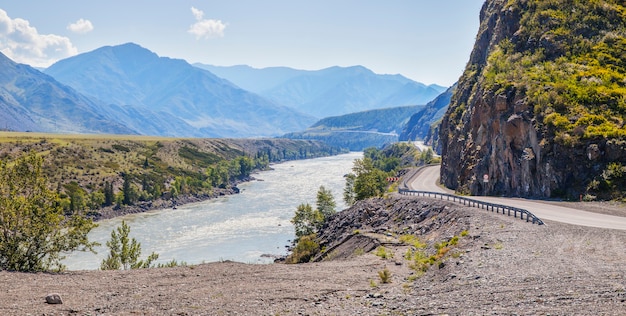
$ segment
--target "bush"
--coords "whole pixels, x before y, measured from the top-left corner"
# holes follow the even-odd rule
[[[315,240],[317,235],[313,234],[310,234],[299,238],[297,243],[292,252],[286,259],[286,263],[293,263],[291,264],[309,262],[320,250],[319,244]]]
[[[84,251],[88,250],[94,252],[93,248],[97,243],[88,242],[87,234],[97,225],[77,211],[68,217],[64,216],[64,210],[56,192],[49,189],[47,178],[42,174],[42,167],[43,159],[32,152],[12,163],[0,162],[0,270],[22,271],[35,272],[33,271],[63,270],[64,266],[60,263],[63,258],[62,253],[77,250]]]
[[[378,256],[383,259],[392,259],[394,256],[393,252],[389,251],[383,246],[379,246],[376,251],[376,256]]]
[[[418,237],[414,235],[406,234],[408,235],[403,235],[399,237],[399,241],[405,244],[407,244],[419,249],[421,248],[425,248],[426,244],[420,241],[419,237]]]
[[[391,283],[391,277],[392,275],[390,271],[386,267],[382,270],[377,272],[382,283],[384,284]]]

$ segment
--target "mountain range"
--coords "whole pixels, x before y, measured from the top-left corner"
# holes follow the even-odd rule
[[[457,85],[455,84],[440,95],[438,96],[419,111],[413,114],[403,127],[399,137],[399,141],[416,140],[418,139],[425,140],[430,132],[433,124],[438,124],[440,120],[444,115],[447,110]]]
[[[425,143],[438,149],[438,133],[441,120],[448,108],[457,85],[455,84],[425,105],[397,107],[372,110],[325,118],[317,122],[304,131],[285,134],[283,137],[297,139],[310,139],[323,141],[331,145],[346,148],[355,151],[360,151],[368,147],[382,147],[387,144],[399,141],[423,140]]]
[[[437,85],[426,85],[409,79],[400,75],[384,75],[376,74],[363,66],[341,67],[332,67],[314,71],[300,70],[284,67],[273,67],[258,69],[243,65],[227,67],[215,66],[196,63],[194,66],[208,70],[220,77],[224,78],[247,90],[251,91],[277,103],[288,106],[310,115],[321,118],[384,108],[413,105],[424,105],[447,89]]]
[[[14,62],[0,53],[0,129],[8,130],[71,133],[100,133],[192,137],[242,137],[277,136],[296,131],[303,131],[320,118],[341,114],[366,112],[375,108],[389,108],[404,104],[419,105],[437,96],[445,88],[435,85],[427,86],[398,75],[378,75],[363,66],[345,67],[333,67],[316,71],[299,70],[285,67],[255,69],[248,66],[221,67],[202,65],[193,66],[183,60],[162,57],[136,44],[129,43],[121,45],[104,47],[59,61],[43,71]],[[355,120],[357,126],[363,116],[359,114],[345,118]],[[400,131],[394,124],[392,130]]]
[[[149,111],[165,117],[169,116],[190,126],[197,130],[196,134],[211,137],[240,137],[273,136],[290,131],[304,128],[314,122],[314,118],[277,104],[248,91],[244,90],[209,72],[192,66],[185,61],[158,56],[154,53],[133,43],[116,46],[107,46],[57,62],[44,71],[65,84],[90,97],[128,109],[142,112]]]
[[[51,77],[27,65],[18,64],[0,53],[0,112],[1,128],[5,130],[54,132],[59,131],[79,133],[114,133],[137,134],[135,131],[109,118],[100,104],[82,95],[71,88],[61,84]]]

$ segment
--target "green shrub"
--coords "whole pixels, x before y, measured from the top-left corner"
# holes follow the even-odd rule
[[[383,259],[392,259],[394,256],[393,252],[389,251],[383,246],[379,246],[376,251],[376,256],[377,256]]]
[[[286,259],[286,263],[293,263],[291,264],[309,262],[320,250],[320,246],[315,240],[317,235],[313,234],[310,234],[299,238],[297,243],[292,252]]]
[[[187,263],[184,261],[179,262],[175,259],[172,259],[172,260],[166,263],[160,263],[156,266],[159,268],[168,268],[182,266],[187,266]]]
[[[62,253],[78,250],[88,250],[94,252],[93,248],[97,243],[89,242],[87,235],[96,225],[77,210],[66,218],[61,202],[57,193],[49,189],[48,181],[42,170],[43,159],[33,152],[10,163],[4,161],[0,162],[0,270],[35,272],[35,271],[64,270],[61,262],[63,258]]]
[[[424,250],[418,250],[408,249],[403,258],[411,262],[409,265],[410,268],[416,271],[418,277],[419,276],[426,272],[431,266],[435,265],[440,266],[443,260],[453,247],[457,245],[461,237],[467,236],[468,232],[464,230],[457,236],[453,236],[450,240],[438,242],[433,245],[435,251],[432,255],[428,255]],[[412,235],[403,235],[400,240],[407,244],[406,240],[412,241],[414,237],[408,237]],[[455,252],[451,255],[456,258],[460,256],[460,253]]]
[[[405,244],[407,244],[419,249],[421,248],[425,248],[427,245],[424,243],[420,241],[419,237],[418,237],[414,235],[406,234],[408,235],[403,235],[399,237],[399,241]]]
[[[391,283],[391,277],[392,275],[390,271],[386,267],[382,270],[377,272],[382,283],[384,284]]]

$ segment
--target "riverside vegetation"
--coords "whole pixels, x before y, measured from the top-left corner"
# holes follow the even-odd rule
[[[179,139],[123,136],[46,135],[3,133],[0,145],[0,251],[0,270],[23,271],[64,270],[61,261],[65,254],[75,250],[92,252],[95,245],[87,239],[87,234],[96,225],[92,220],[99,218],[101,210],[109,208],[113,216],[124,214],[129,208],[138,207],[143,210],[164,205],[164,201],[176,202],[191,197],[202,199],[228,193],[237,182],[247,180],[253,170],[268,168],[270,162],[290,159],[307,158],[337,153],[336,149],[315,142],[283,140],[235,140]],[[139,260],[141,244],[127,238],[130,227],[123,225],[112,233],[112,240],[106,244],[112,252],[102,265],[102,269],[149,267],[158,254],[151,254],[146,260]]]
[[[397,188],[397,183],[392,183],[388,179],[403,174],[406,168],[439,162],[439,158],[435,158],[432,149],[421,151],[410,143],[396,143],[381,149],[371,147],[364,150],[364,158],[354,160],[353,173],[345,175],[346,183],[343,194],[344,200],[348,206],[353,206],[356,202],[370,198],[381,197]],[[324,226],[327,221],[336,213],[335,204],[331,192],[321,186],[317,194],[316,210],[308,204],[299,205],[291,221],[294,225],[296,237],[292,252],[286,259],[286,263],[297,263],[308,262],[321,252],[325,252],[325,249],[320,248],[317,234]]]

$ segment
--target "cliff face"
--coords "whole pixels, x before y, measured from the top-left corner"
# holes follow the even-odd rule
[[[464,193],[532,197],[564,196],[577,198],[579,194],[594,194],[609,198],[622,197],[624,188],[616,187],[626,173],[626,102],[626,79],[624,75],[626,52],[625,28],[626,9],[615,1],[583,1],[487,0],[481,11],[481,24],[474,49],[440,128],[440,140],[442,155],[441,179],[446,186]],[[610,169],[615,171],[607,178]]]

